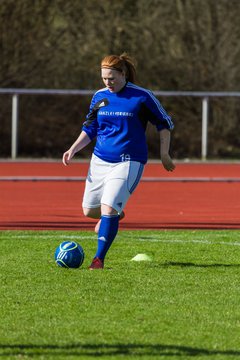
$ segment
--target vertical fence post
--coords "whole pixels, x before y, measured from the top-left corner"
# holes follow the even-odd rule
[[[207,156],[207,152],[208,134],[208,107],[209,99],[208,97],[204,97],[202,100],[202,145],[201,152],[202,160],[206,160]]]
[[[15,159],[17,156],[18,138],[18,96],[17,94],[13,94],[12,99],[12,129],[11,148],[11,155],[12,159]]]

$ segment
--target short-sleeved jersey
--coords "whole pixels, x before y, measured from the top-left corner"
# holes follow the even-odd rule
[[[89,112],[83,125],[82,131],[86,132],[91,140],[96,137],[96,144],[94,150],[94,154],[101,159],[105,161],[114,163],[122,161],[137,161],[145,164],[147,161],[147,146],[145,133],[148,121],[155,125],[158,130],[167,129],[171,130],[174,126],[170,116],[166,112],[158,100],[151,92],[132,83],[128,82],[123,89],[116,93],[112,93],[106,88],[100,90],[95,93],[92,99]]]

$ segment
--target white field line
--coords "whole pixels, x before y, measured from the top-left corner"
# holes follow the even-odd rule
[[[154,237],[150,235],[148,239],[146,235],[144,238],[138,237],[134,238],[134,236],[125,234],[120,234],[121,238],[120,240],[126,238],[130,238],[133,240],[143,242],[155,242],[172,244],[176,243],[183,244],[196,244],[215,245],[238,246],[240,246],[240,242],[229,242],[221,241],[197,240],[199,239],[191,240],[182,240],[180,239],[166,240],[158,238],[151,238]],[[22,235],[17,233],[14,237],[18,239],[27,239],[36,238],[41,239],[54,238],[58,237],[61,241],[64,240],[74,240],[78,241],[85,240],[97,240],[97,239],[96,235],[83,236],[81,235],[63,235],[65,234],[58,235],[52,234],[54,235],[48,234],[37,234],[39,235],[29,234]]]
[[[91,240],[95,239],[96,241],[96,236],[92,235],[91,236],[71,235],[66,235],[62,234],[60,235],[52,234],[54,235],[48,234],[36,234],[38,235],[30,234],[26,234],[22,235],[20,234],[16,234],[14,237],[14,238],[19,239],[32,239],[30,238],[38,239],[42,239],[40,240],[52,238],[57,238],[61,239],[61,241],[65,239],[67,240],[69,239],[74,240]],[[4,237],[5,236],[0,236],[0,239],[3,239]],[[5,238],[8,239],[8,237]]]

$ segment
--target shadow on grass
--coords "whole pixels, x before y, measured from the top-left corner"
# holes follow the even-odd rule
[[[213,350],[183,346],[174,345],[152,344],[85,344],[75,343],[77,344],[59,345],[53,345],[49,344],[41,345],[22,344],[4,345],[5,344],[0,345],[0,357],[13,356],[27,356],[36,357],[44,355],[45,356],[73,356],[84,357],[86,358],[92,356],[102,357],[107,356],[122,356],[126,355],[134,357],[145,356],[182,356],[188,357],[197,356],[211,356],[222,355],[240,357],[240,350]]]
[[[221,264],[217,263],[209,264],[198,264],[190,262],[166,262],[160,266],[165,267],[172,266],[187,267],[191,267],[208,268],[218,268],[225,267],[240,267],[240,264]]]

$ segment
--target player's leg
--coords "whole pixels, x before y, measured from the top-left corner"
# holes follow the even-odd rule
[[[99,219],[101,216],[101,207],[99,206],[95,208],[91,208],[83,207],[83,214],[87,217],[95,219]]]
[[[103,194],[101,201],[101,211],[102,215],[98,233],[98,246],[96,254],[90,267],[90,269],[99,269],[103,267],[105,257],[111,245],[117,234],[118,230],[120,214],[121,214],[131,194],[134,190],[139,182],[143,171],[143,165],[135,162],[122,163],[116,166],[105,180],[105,184]]]
[[[98,234],[101,222],[101,218],[100,218],[95,227],[95,233]],[[119,215],[119,221],[120,221],[125,217],[125,213],[123,210]],[[97,218],[101,217],[101,213],[99,217],[95,217],[93,218]]]
[[[101,221],[101,207],[93,208],[87,208],[83,207],[83,212],[85,216],[94,219],[99,219],[95,227],[95,231],[97,235],[98,234]],[[123,210],[120,215],[119,213],[119,220],[122,220],[125,216],[125,214]]]
[[[101,212],[102,212],[98,235],[98,244],[96,253],[92,262],[89,268],[90,270],[97,269],[103,269],[104,265],[104,261],[106,254],[117,234],[118,230],[119,219],[119,215],[117,211],[113,208],[105,204],[101,204]]]
[[[97,158],[97,157],[93,155],[91,160],[89,169],[85,184],[85,188],[83,198],[82,207],[84,215],[91,218],[95,219],[99,219],[101,216],[101,199],[103,191],[104,185],[104,179],[108,170],[103,164],[99,163],[101,160]]]

